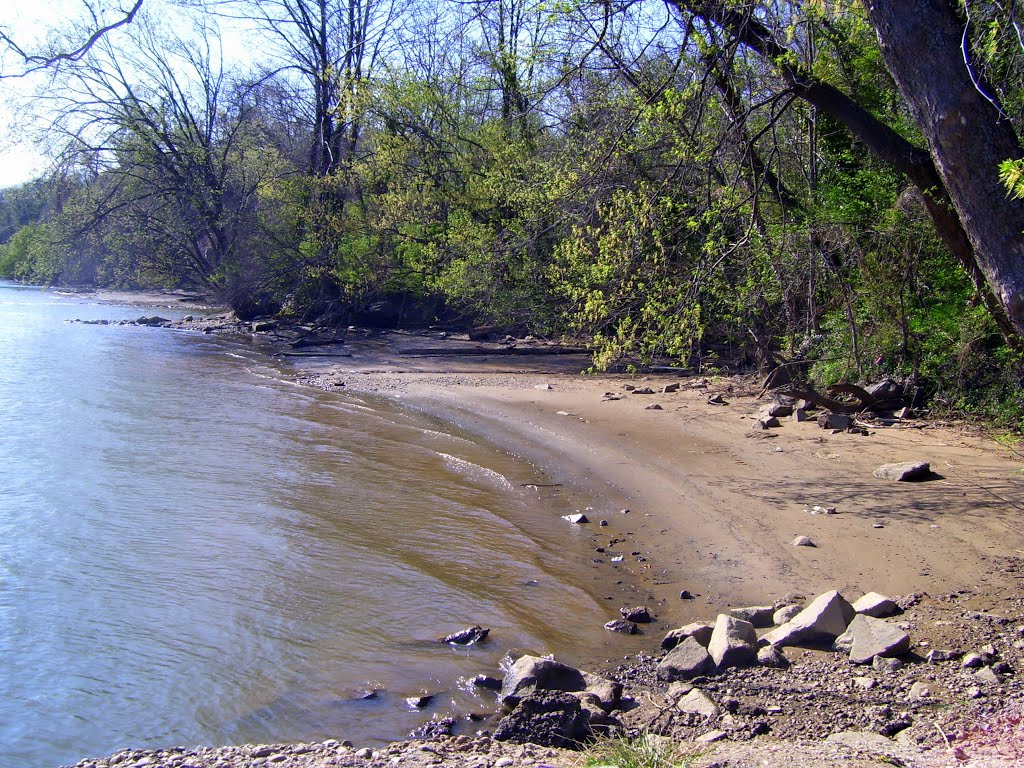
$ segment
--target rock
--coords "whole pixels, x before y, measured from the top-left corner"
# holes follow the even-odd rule
[[[702,744],[709,744],[721,741],[727,738],[728,734],[722,730],[711,730],[697,737],[695,741]]]
[[[419,696],[407,697],[406,700],[407,704],[412,707],[418,709],[426,708],[434,698],[434,694],[425,694]]]
[[[961,664],[961,668],[968,669],[978,669],[984,666],[984,659],[980,654],[971,652],[965,655],[962,660]]]
[[[413,739],[430,740],[434,740],[449,736],[453,733],[456,723],[455,719],[451,717],[435,717],[429,721],[418,726],[409,733],[409,737]]]
[[[805,508],[805,511],[813,515],[835,515],[838,509],[834,506],[827,507],[819,505],[814,505]]]
[[[662,387],[662,393],[671,393],[678,392],[680,388],[680,383],[671,383]]]
[[[713,669],[714,664],[707,650],[695,637],[691,636],[686,638],[666,655],[657,666],[657,673],[659,678],[668,682],[691,679],[695,677],[707,674]]]
[[[695,622],[673,630],[666,634],[661,644],[662,649],[668,651],[673,649],[688,637],[694,637],[700,644],[706,648],[710,640],[715,625],[705,623]]]
[[[782,418],[790,416],[793,412],[793,406],[781,403],[772,403],[762,407],[758,413],[758,417],[775,417]]]
[[[953,650],[949,650],[931,649],[926,656],[928,662],[933,664],[957,660],[962,656],[961,652]]]
[[[708,652],[717,667],[721,669],[748,664],[756,658],[758,640],[752,623],[726,614],[719,614],[708,647]]]
[[[605,629],[614,632],[631,635],[637,634],[639,630],[635,622],[624,619],[617,619],[608,622],[603,625]]]
[[[844,632],[855,615],[853,608],[837,591],[833,590],[819,596],[809,605],[787,623],[773,630],[762,637],[760,642],[778,646],[795,645],[808,641],[833,640]]]
[[[837,650],[848,652],[850,661],[857,664],[870,663],[876,656],[891,657],[902,655],[910,649],[910,639],[908,634],[897,627],[882,620],[857,613],[845,632],[836,639],[834,646]]]
[[[170,324],[171,320],[157,316],[146,317],[148,316],[143,316],[138,318],[135,322],[136,325],[155,327]]]
[[[253,334],[254,333],[268,332],[277,329],[278,325],[277,321],[266,320],[261,321],[253,321],[251,325]]]
[[[763,417],[755,420],[753,423],[751,428],[757,430],[764,430],[781,426],[779,420],[774,417]]]
[[[486,640],[490,630],[489,628],[483,628],[479,625],[475,625],[458,632],[439,638],[439,642],[448,644],[465,645],[471,645]]]
[[[852,425],[852,419],[850,415],[830,412],[821,413],[817,418],[817,423],[822,429],[841,430],[846,430]]]
[[[369,759],[373,757],[373,751],[369,748],[363,748],[360,749],[355,752],[355,757],[362,759]]]
[[[574,513],[576,514],[563,515],[562,519],[566,520],[573,524],[579,525],[586,524],[590,522],[586,515],[582,513]]]
[[[798,535],[791,543],[791,545],[797,547],[816,547],[816,545],[808,536]]]
[[[876,656],[872,662],[872,668],[877,672],[885,674],[893,674],[904,666],[904,662],[896,658],[889,658],[880,656]]]
[[[663,410],[663,407],[659,404],[655,403],[649,405],[645,407],[645,410]]]
[[[877,684],[876,680],[874,678],[861,676],[853,679],[854,684],[859,688],[863,690],[869,690],[874,688]]]
[[[790,662],[782,652],[775,646],[768,645],[759,649],[756,657],[758,665],[776,669],[785,669],[790,666]]]
[[[534,385],[534,389],[537,390],[549,391],[555,389],[552,385],[548,383]]]
[[[918,681],[913,684],[908,692],[907,697],[907,701],[917,701],[932,697],[933,693],[932,689],[928,684],[921,681]]]
[[[679,599],[684,600],[690,600],[694,599],[693,594],[688,590],[685,589],[680,591],[679,595]]]
[[[917,481],[928,479],[931,475],[929,462],[903,462],[883,465],[874,470],[873,474],[877,478],[894,481]]]
[[[493,734],[494,740],[561,748],[573,748],[590,736],[589,718],[582,708],[580,701],[569,693],[551,690],[536,690],[523,698],[511,713],[500,721]]]
[[[638,606],[636,607],[624,607],[620,608],[620,612],[623,618],[634,623],[649,623],[653,620],[646,606]]]
[[[885,596],[875,592],[871,592],[864,595],[852,604],[854,609],[858,614],[866,615],[874,618],[884,618],[902,613],[902,609],[891,599]]]
[[[825,740],[824,744],[844,747],[846,751],[856,754],[862,759],[856,761],[856,765],[892,765],[901,766],[918,764],[917,758],[921,753],[920,748],[896,743],[882,734],[865,731],[844,731],[830,734]],[[846,764],[845,759],[841,764]]]
[[[998,674],[1002,675],[1005,674],[1013,674],[1014,672],[1013,668],[1005,661],[999,661],[991,665],[992,670]]]
[[[984,684],[988,685],[1001,684],[1003,680],[1002,676],[995,672],[992,667],[986,666],[974,673],[975,679]]]
[[[728,403],[724,399],[721,394],[716,394],[707,398],[707,404],[720,404],[727,405]]]
[[[775,611],[774,606],[753,606],[749,607],[735,608],[729,610],[729,614],[734,617],[750,623],[756,628],[765,628],[774,626],[773,618]]]
[[[690,692],[685,695],[676,702],[676,708],[685,713],[697,714],[706,718],[711,718],[716,717],[720,714],[720,710],[716,703],[705,693],[699,689],[693,688]]]
[[[635,395],[648,395],[655,394],[654,390],[649,387],[646,386],[634,389],[632,393]]]
[[[501,690],[502,685],[502,681],[496,678],[487,675],[479,674],[474,677],[471,682],[474,687],[482,688],[490,690]]]
[[[793,411],[791,417],[794,422],[799,423],[807,421],[808,417],[806,408],[797,407]]]
[[[524,655],[514,663],[504,677],[501,690],[501,702],[508,707],[514,707],[522,697],[534,690],[553,690],[567,692],[587,691],[596,695],[606,711],[613,709],[618,703],[622,692],[621,684],[575,668],[552,659],[528,655]]]
[[[786,623],[799,614],[802,609],[800,605],[787,605],[779,608],[774,612],[772,620],[774,626],[779,626]]]

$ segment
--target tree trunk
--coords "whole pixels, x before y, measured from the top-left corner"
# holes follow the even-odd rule
[[[930,154],[975,253],[976,261],[1018,334],[1024,337],[1024,204],[1009,198],[998,177],[999,162],[1022,157],[1022,151],[1009,121],[1001,118],[997,108],[976,88],[960,50],[964,25],[958,20],[952,0],[875,0],[867,4],[869,18],[876,31],[884,60],[927,140]]]

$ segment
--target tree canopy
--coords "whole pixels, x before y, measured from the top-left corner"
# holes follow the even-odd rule
[[[196,284],[216,292],[245,316],[279,311],[335,323],[357,320],[485,325],[512,331],[583,336],[593,342],[596,367],[647,365],[660,360],[702,368],[800,357],[820,381],[888,375],[912,378],[949,406],[989,407],[1020,427],[1024,288],[1024,157],[1020,135],[1024,53],[1016,4],[984,0],[733,0],[546,3],[538,0],[180,0],[144,0],[104,16],[89,4],[82,25],[35,53],[2,38],[25,68],[46,67],[51,77],[36,103],[64,148],[60,174],[4,195],[0,272],[23,280]],[[230,62],[216,27],[227,20],[256,55]],[[158,19],[176,13],[175,30]]]

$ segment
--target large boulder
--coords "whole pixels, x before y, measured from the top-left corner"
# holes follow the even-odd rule
[[[694,637],[702,646],[706,647],[710,641],[711,636],[714,628],[713,624],[699,622],[695,622],[673,630],[666,634],[662,641],[661,646],[663,650],[670,651],[689,637]]]
[[[515,662],[506,674],[502,682],[500,697],[503,704],[508,707],[515,707],[523,697],[536,690],[550,690],[568,692],[589,692],[595,694],[606,711],[613,709],[619,702],[622,691],[622,684],[575,668],[552,659],[528,655],[524,655]]]
[[[694,636],[690,636],[668,653],[658,665],[657,672],[659,678],[668,682],[680,680],[687,680],[710,673],[714,669],[714,664],[707,650]]]
[[[788,622],[761,637],[761,643],[777,646],[798,645],[805,642],[831,641],[843,633],[856,614],[849,602],[838,591],[832,590],[817,597],[814,601]]]
[[[835,640],[835,649],[849,653],[850,662],[861,664],[871,663],[876,656],[888,658],[905,654],[910,649],[910,639],[908,634],[897,627],[882,620],[858,613],[852,621],[846,631]]]
[[[758,642],[754,626],[750,622],[725,614],[719,614],[708,647],[708,652],[716,666],[720,669],[748,664],[756,658]]]
[[[514,710],[500,721],[493,734],[494,740],[521,743],[529,743],[558,748],[576,748],[591,735],[588,713],[582,708],[579,699],[568,693],[551,690],[535,690],[522,698]]]

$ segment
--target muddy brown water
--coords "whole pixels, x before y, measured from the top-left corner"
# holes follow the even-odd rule
[[[243,345],[157,328],[71,323],[75,318],[119,320],[155,313],[174,318],[184,311],[107,305],[37,289],[0,285],[0,768],[42,768],[133,747],[339,739],[370,745],[400,738],[430,717],[492,711],[495,696],[474,691],[467,681],[478,673],[494,675],[508,652],[552,653],[579,665],[621,655],[630,646],[600,629],[611,609],[596,585],[579,576],[593,555],[591,539],[558,518],[588,500],[579,488],[543,487],[550,478],[524,459],[383,399],[316,391],[293,384],[294,370]],[[472,624],[491,627],[489,642],[468,648],[445,646],[434,639]],[[412,709],[404,699],[425,692],[439,694],[426,710]]]

